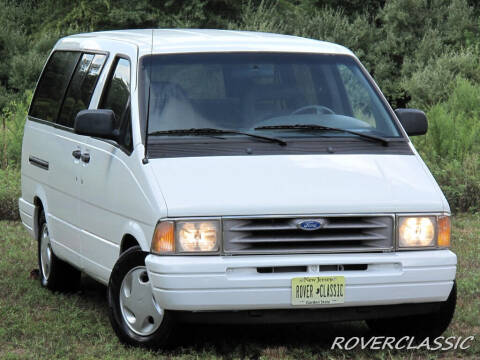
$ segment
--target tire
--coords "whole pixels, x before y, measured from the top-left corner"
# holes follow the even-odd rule
[[[172,314],[161,309],[155,301],[145,265],[145,254],[138,245],[129,249],[122,254],[113,268],[108,287],[109,316],[111,324],[120,341],[127,345],[144,347],[152,349],[166,348],[170,346],[175,326]]]
[[[77,290],[80,284],[81,272],[72,266],[58,258],[53,252],[51,246],[49,232],[44,212],[42,209],[39,218],[38,253],[39,277],[41,285],[49,290],[65,292]]]
[[[455,281],[448,299],[442,303],[440,309],[435,312],[422,315],[416,315],[393,318],[366,320],[367,324],[373,332],[380,335],[397,336],[414,336],[417,341],[421,341],[428,337],[435,338],[441,335],[448,327],[453,317],[455,310],[457,293]]]

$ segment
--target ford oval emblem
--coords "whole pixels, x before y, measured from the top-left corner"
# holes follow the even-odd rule
[[[312,231],[317,230],[323,227],[324,223],[324,221],[310,220],[305,220],[298,223],[297,226],[299,229],[307,231]]]

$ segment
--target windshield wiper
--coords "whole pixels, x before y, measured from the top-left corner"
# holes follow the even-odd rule
[[[388,145],[392,139],[386,138],[379,136],[364,133],[346,129],[339,128],[320,125],[312,124],[296,124],[292,125],[276,125],[256,127],[254,130],[282,129],[289,129],[310,130],[333,131],[342,132],[351,134],[356,135],[362,138],[375,141],[380,142],[384,145]]]
[[[238,134],[260,139],[279,144],[279,145],[286,146],[288,143],[278,138],[264,136],[260,135],[233,129],[204,128],[191,128],[189,129],[178,129],[159,131],[148,133],[148,136],[169,135],[197,135],[220,134]]]

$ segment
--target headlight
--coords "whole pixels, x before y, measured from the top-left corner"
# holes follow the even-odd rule
[[[434,217],[401,217],[399,220],[399,247],[421,247],[434,246],[436,221]]]
[[[410,248],[433,247],[450,247],[450,216],[420,216],[406,217],[400,216],[398,222],[398,244],[399,248]]]
[[[186,221],[180,220],[175,222],[171,221],[164,221],[159,223],[155,230],[151,248],[152,252],[159,254],[174,253],[207,253],[218,252],[220,248],[220,222],[215,220]]]
[[[217,235],[218,231],[218,222],[209,221],[203,222],[178,222],[176,225],[176,234],[177,242],[179,246],[178,251],[181,252],[194,252],[201,251],[206,252],[217,251],[218,249]]]

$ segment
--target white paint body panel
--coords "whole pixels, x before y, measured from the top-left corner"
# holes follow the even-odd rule
[[[125,235],[132,235],[144,251],[149,251],[152,233],[159,217],[166,217],[166,207],[163,201],[158,201],[159,188],[141,161],[145,152],[140,137],[138,111],[132,111],[132,134],[135,150],[129,155],[109,142],[80,135],[27,119],[25,127],[22,151],[22,197],[19,201],[22,211],[22,220],[33,236],[37,236],[35,228],[36,219],[31,209],[36,199],[40,200],[45,209],[53,250],[58,257],[72,264],[104,284],[108,283],[111,271],[119,255],[121,241]],[[104,51],[109,53],[91,100],[90,109],[97,108],[106,81],[116,55],[127,56],[131,62],[131,93],[132,109],[138,109],[138,94],[136,86],[136,68],[138,48],[135,44],[103,39],[85,39],[81,42],[73,42],[66,38],[57,43],[54,50],[85,50]],[[30,164],[28,159],[32,155],[49,162],[48,172]],[[90,153],[91,161],[87,164],[73,158],[72,153],[75,149]]]
[[[166,200],[169,217],[192,216],[256,215],[295,214],[335,214],[417,212],[444,212],[442,195],[434,184],[434,180],[426,175],[424,170],[416,155],[288,155],[286,156],[250,156],[155,159],[150,162]]]
[[[131,96],[133,152],[128,155],[110,142],[79,135],[42,123],[26,120],[22,154],[22,195],[19,204],[22,222],[33,237],[37,237],[38,201],[43,204],[55,254],[106,285],[119,254],[122,239],[127,235],[133,236],[144,251],[149,251],[154,229],[159,220],[171,217],[339,214],[398,213],[449,213],[448,205],[437,184],[411,144],[413,155],[334,155],[245,156],[153,159],[143,165],[144,149],[140,128],[137,77],[139,59],[152,51],[158,54],[198,52],[258,51],[339,54],[354,56],[349,50],[339,45],[295,37],[261,33],[205,30],[155,30],[153,48],[151,30],[131,30],[76,35],[59,40],[54,50],[88,50],[103,51],[109,54],[88,108],[96,109],[116,55],[129,56],[131,63]],[[222,257],[147,256],[147,263],[157,301],[167,309],[196,310],[224,310],[289,308],[291,278],[300,274],[258,274],[256,266],[280,266],[369,263],[369,271],[347,273],[347,305],[369,305],[443,301],[447,298],[455,278],[456,258],[449,250],[372,254],[350,254]],[[49,171],[31,165],[28,158],[32,155],[49,162]],[[91,161],[87,164],[74,159],[71,152],[78,149],[91,155]]]
[[[154,42],[152,48],[152,29],[147,29],[134,30],[108,31],[74,35],[61,40],[63,44],[76,44],[81,43],[93,46],[98,39],[107,39],[134,44],[138,47],[139,57],[153,53],[157,54],[164,53],[220,52],[239,51],[284,52],[301,52],[335,54],[345,54],[354,56],[350,50],[340,45],[301,37],[258,32],[203,29],[154,29]]]
[[[312,276],[345,276],[346,283],[345,300],[343,304],[312,306],[317,308],[345,306],[358,306],[436,302],[445,301],[451,291],[455,277],[457,258],[450,250],[436,250],[375,254],[349,254],[266,256],[241,256],[219,257],[202,256],[164,257],[149,255],[146,260],[149,276],[153,283],[154,295],[160,306],[166,309],[177,310],[242,310],[265,309],[287,309],[300,307],[291,305],[291,281],[293,277]],[[272,273],[257,273],[257,267],[320,265],[352,264],[369,264],[368,270],[363,271]]]

